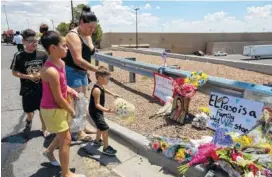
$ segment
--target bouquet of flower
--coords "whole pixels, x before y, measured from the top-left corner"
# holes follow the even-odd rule
[[[135,117],[135,106],[132,104],[121,98],[117,98],[114,103],[115,107],[116,116],[121,119],[124,120],[129,121],[133,121]]]
[[[198,152],[193,156],[190,162],[186,164],[179,167],[178,168],[179,172],[182,174],[184,174],[189,168],[190,167],[194,165],[201,164],[209,163],[210,161],[208,160],[212,160],[214,161],[218,160],[218,155],[216,153],[217,148],[214,144],[210,143],[208,143],[206,144],[200,145],[198,148]]]
[[[191,75],[184,80],[185,83],[190,83],[197,87],[203,86],[206,82],[207,82],[208,78],[207,74],[206,74],[202,72],[192,72]]]

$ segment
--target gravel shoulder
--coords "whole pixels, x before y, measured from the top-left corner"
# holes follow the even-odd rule
[[[136,109],[136,117],[134,123],[128,124],[117,119],[112,115],[107,115],[108,118],[113,121],[145,136],[151,135],[153,134],[171,137],[186,138],[200,138],[205,135],[211,135],[212,131],[208,129],[206,130],[199,130],[192,127],[191,124],[186,124],[182,126],[173,122],[160,117],[160,118],[149,119],[149,117],[158,111],[161,106],[159,102],[152,97],[154,83],[152,78],[148,78],[140,75],[136,75],[136,83],[129,83],[128,80],[129,73],[128,72],[115,67],[111,77],[115,79],[106,87],[109,89],[118,94],[123,98],[135,105]],[[168,58],[167,61],[168,65],[179,65],[182,70],[193,71],[197,71],[201,70],[209,75],[247,82],[262,84],[267,84],[268,82],[272,82],[272,76],[230,67],[227,66],[214,64]],[[104,51],[106,52],[112,52],[113,56],[126,57],[136,57],[137,61],[161,65],[163,64],[161,57],[130,52],[112,51]],[[209,96],[200,92],[198,92],[192,99],[190,103],[189,112],[194,115],[200,112],[199,110],[201,106],[206,106],[208,102]],[[113,106],[114,99],[107,95],[106,102],[107,107]],[[107,66],[107,64],[100,62],[100,65]],[[94,74],[92,74],[92,80],[95,82]]]

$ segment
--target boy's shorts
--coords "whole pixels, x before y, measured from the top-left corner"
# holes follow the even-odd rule
[[[105,131],[109,129],[109,127],[104,118],[104,115],[100,113],[95,113],[97,114],[93,115],[90,114],[93,120],[96,125],[97,129],[99,129],[101,131]]]
[[[48,131],[52,133],[58,133],[63,132],[69,129],[69,122],[71,119],[71,117],[66,110],[62,109],[45,109],[41,108],[41,112],[42,118]]]
[[[38,92],[29,93],[31,94],[26,94],[22,96],[22,103],[23,109],[25,113],[29,113],[33,112],[37,110],[40,110],[40,104],[42,97],[42,92],[40,91],[36,91]]]
[[[74,88],[78,88],[84,86],[88,86],[88,82],[87,73],[86,71],[82,71],[77,69],[71,68],[73,67],[66,66],[66,71],[67,85],[70,87]]]

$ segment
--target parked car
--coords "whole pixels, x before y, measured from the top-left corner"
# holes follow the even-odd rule
[[[194,55],[200,56],[204,56],[205,55],[204,52],[203,52],[200,50],[197,51],[196,52],[195,50]]]
[[[218,51],[214,53],[214,56],[227,56],[227,53],[220,51]]]

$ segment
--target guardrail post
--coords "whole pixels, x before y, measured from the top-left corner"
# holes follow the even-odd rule
[[[129,74],[129,82],[131,83],[135,83],[136,81],[136,74],[131,72]],[[125,58],[128,60],[132,61],[136,61],[136,58],[132,58],[134,57],[130,58]]]
[[[108,65],[109,70],[112,72],[114,71],[114,66],[112,65]],[[112,53],[105,53],[105,55],[109,55],[112,56]]]

